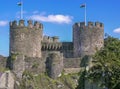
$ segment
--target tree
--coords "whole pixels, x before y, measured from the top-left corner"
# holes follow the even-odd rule
[[[107,36],[109,37],[105,38],[104,44],[104,48],[96,53],[93,57],[94,61],[93,59],[93,65],[90,69],[88,73],[88,79],[94,82],[96,82],[96,81],[100,83],[98,84],[102,87],[105,87],[109,89],[119,89],[120,87],[120,40],[116,38],[110,37],[112,36]]]

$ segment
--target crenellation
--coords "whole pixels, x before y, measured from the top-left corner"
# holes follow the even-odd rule
[[[49,37],[51,36],[44,36],[42,42],[53,42],[51,43],[59,42],[59,37],[57,36]]]
[[[15,19],[12,23],[11,21],[11,27],[17,27],[17,21]]]
[[[83,28],[85,27],[85,22],[80,22],[80,27]]]
[[[77,22],[79,23],[75,23],[73,26],[73,28],[86,28],[87,30],[87,26],[89,28],[95,27],[96,28],[104,28],[104,27],[103,23],[97,22],[88,22],[86,26],[85,27],[85,22]]]
[[[33,21],[31,20],[26,21],[28,22],[28,26],[30,24],[33,24]]]
[[[104,24],[102,23],[100,23],[100,27],[103,28],[104,28]]]
[[[41,22],[39,27],[42,29],[43,29],[43,24]]]
[[[62,46],[62,43],[58,42],[59,43],[50,43],[52,42],[48,43],[50,42],[47,43],[43,42],[42,45],[42,50],[61,50]]]
[[[100,23],[99,22],[95,22],[95,26],[98,27],[100,27]]]
[[[37,29],[43,29],[43,25],[37,21],[35,21],[34,24],[34,28]]]
[[[77,26],[80,27],[80,23],[77,23]]]
[[[28,20],[27,22],[28,24],[28,28],[33,28],[33,21],[32,20]]]
[[[55,37],[51,37],[53,38],[53,42],[59,42],[59,37],[57,36],[53,36]]]
[[[12,22],[9,22],[10,28],[12,26]]]
[[[80,23],[75,23],[73,26],[73,28],[75,28],[80,27]]]
[[[35,20],[34,24],[32,20],[28,20],[27,23],[27,25],[25,25],[25,21],[24,20],[20,20],[17,22],[16,20],[12,22],[10,22],[10,27],[13,28],[18,28],[22,27],[23,28],[24,27],[25,28],[38,29],[43,29],[43,26],[40,22],[36,21]]]
[[[73,42],[60,42],[58,36],[52,36],[54,37],[48,36],[43,36],[42,32],[43,30],[43,24],[42,24],[37,21],[33,22],[32,20],[28,20],[26,25],[24,20],[20,20],[20,21],[17,22],[17,21],[10,22],[10,55],[12,55],[12,53],[17,53],[18,55],[17,57],[21,55],[26,56],[24,60],[23,60],[22,56],[18,58],[21,60],[17,60],[16,63],[14,61],[14,71],[18,71],[19,74],[21,75],[23,74],[21,72],[19,73],[19,70],[27,69],[26,68],[31,70],[31,66],[33,66],[33,62],[30,62],[27,65],[26,62],[26,58],[28,58],[27,61],[33,59],[33,61],[37,58],[38,58],[38,64],[40,64],[40,69],[45,72],[45,71],[48,67],[49,75],[50,77],[54,78],[58,77],[66,66],[62,66],[65,65],[71,65],[66,67],[73,68],[77,68],[79,65],[81,60],[78,60],[81,58],[85,56],[86,55],[93,55],[96,51],[96,47],[98,50],[103,47],[104,41],[104,27],[103,23],[97,22],[88,22],[86,26],[85,27],[85,22],[78,22],[73,25]],[[47,63],[47,58],[49,61],[49,63]],[[66,59],[67,57],[68,59],[67,61]],[[72,59],[73,60],[68,60],[70,59]],[[22,66],[23,67],[18,67],[20,66]]]
[[[20,27],[24,27],[25,26],[24,22],[26,21],[22,20],[19,20],[19,25]]]
[[[49,42],[53,42],[53,38],[49,36],[48,35],[48,40]]]
[[[94,25],[94,23],[92,22],[88,22],[88,27],[93,27]]]
[[[95,22],[95,26],[98,28],[103,28],[103,24],[99,22]]]
[[[37,21],[36,22],[35,20],[34,25],[37,30],[40,26],[39,22]]]

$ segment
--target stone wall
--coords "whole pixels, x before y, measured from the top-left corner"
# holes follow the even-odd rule
[[[73,58],[73,43],[71,42],[42,42],[42,54],[46,54],[53,51],[58,51],[62,53],[63,53],[63,57],[68,58]],[[44,57],[44,56],[45,55],[41,56]]]
[[[59,42],[59,37],[57,36],[49,37],[51,36],[43,36],[43,38],[42,42],[52,43],[53,42],[54,43]]]
[[[11,68],[17,78],[21,79],[23,75],[24,72],[27,71],[28,71],[34,74],[44,73],[46,70],[46,63],[45,65],[46,60],[38,57],[27,57],[23,55],[16,55],[15,59],[13,59],[15,60],[11,59]]]
[[[61,74],[63,70],[63,55],[59,52],[53,52],[49,54],[49,56],[46,61],[46,66],[48,74],[51,78],[56,78],[60,76],[61,76]]]
[[[46,61],[46,60],[42,58],[34,57],[35,58],[31,57],[26,57],[25,60],[25,70],[29,71],[34,74],[44,73],[46,70],[46,63],[45,65]]]
[[[64,74],[68,74],[79,73],[81,69],[82,68],[64,68]]]
[[[54,78],[55,77],[59,75],[63,68],[80,68],[81,61],[81,57],[85,56],[86,55],[92,55],[103,46],[104,32],[104,27],[102,23],[96,22],[95,21],[95,25],[93,22],[89,22],[87,26],[86,27],[84,22],[79,23],[75,23],[73,26],[73,42],[59,42],[59,38],[56,36],[52,37],[46,36],[42,36],[43,26],[42,24],[38,22],[34,22],[34,25],[29,19],[28,24],[28,26],[25,26],[24,20],[20,20],[18,24],[17,21],[10,22],[10,56],[12,56],[12,54],[16,54],[15,60],[11,59],[11,67],[18,78],[22,78],[22,75],[25,70],[31,71],[31,72],[35,73],[39,73],[48,72],[49,70],[49,75]]]
[[[14,73],[16,77],[21,79],[22,77],[22,75],[25,70],[25,56],[23,55],[17,55],[16,54],[15,59],[12,59],[11,57],[11,68]]]
[[[67,58],[73,58],[73,42],[62,42],[62,51],[60,52],[62,52],[64,57]]]
[[[6,62],[7,58],[0,55],[0,68],[5,68],[6,66]]]
[[[64,64],[64,68],[80,68],[81,59],[79,58],[64,58],[63,62]]]
[[[80,23],[75,23],[73,26],[73,37],[74,53],[74,57],[81,57],[85,55],[93,55],[98,49],[99,51],[102,46],[103,48],[104,40],[104,27],[102,23],[97,22],[93,23],[94,22],[88,22],[88,24],[86,27],[85,24],[86,23],[82,22]]]
[[[9,71],[5,71],[7,72],[0,73],[0,89],[14,89],[14,78],[13,74]]]
[[[28,26],[25,26],[24,20],[20,20],[18,24],[17,21],[10,22],[10,56],[12,52],[13,53],[16,53],[25,55],[29,57],[41,57],[41,46],[42,34],[43,26],[42,24],[38,22],[34,22],[34,23],[33,25],[32,21],[29,20],[28,22]]]

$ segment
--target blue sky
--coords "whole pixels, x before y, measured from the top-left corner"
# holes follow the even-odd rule
[[[87,11],[87,21],[94,21],[92,22],[98,21],[104,23],[105,27],[105,33],[107,33],[114,37],[120,38],[120,0],[23,0],[24,15],[24,19],[26,20],[31,19],[40,21],[44,26],[44,35],[54,36],[58,36],[60,37],[60,41],[72,41],[72,25],[76,22],[80,22],[84,21],[84,8],[80,8],[80,5],[84,3],[86,3]],[[0,0],[0,23],[0,55],[8,56],[9,54],[9,22],[15,20],[19,20],[20,18],[20,6],[17,6],[17,3],[21,1],[19,0],[10,0],[12,1],[6,0]]]

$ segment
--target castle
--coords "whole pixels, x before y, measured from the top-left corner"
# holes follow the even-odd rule
[[[38,73],[42,73],[47,72],[48,75],[52,78],[56,78],[61,75],[62,72],[64,71],[69,73],[70,72],[79,72],[80,68],[81,58],[85,56],[86,55],[92,55],[98,50],[100,50],[104,43],[104,26],[102,23],[96,22],[94,23],[89,21],[86,27],[84,22],[79,22],[74,24],[73,27],[73,42],[61,42],[59,41],[59,37],[56,36],[52,37],[47,36],[43,36],[43,28],[44,28],[43,24],[42,24],[38,22],[34,22],[34,24],[32,20],[28,20],[27,22],[28,24],[26,27],[24,20],[20,20],[19,22],[16,21],[10,22],[10,56],[11,58],[7,64],[10,69],[12,69],[16,76],[16,77],[21,78],[22,78],[23,72],[27,70],[32,72],[36,74]]]

